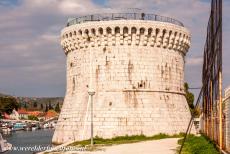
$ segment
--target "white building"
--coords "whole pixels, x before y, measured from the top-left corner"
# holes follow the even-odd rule
[[[224,90],[224,97],[223,101],[224,105],[225,109],[224,107],[225,119],[225,125],[226,127],[225,126],[226,130],[225,131],[226,135],[225,140],[226,138],[226,147],[227,151],[229,151],[230,153],[230,86]]]
[[[10,119],[19,120],[19,113],[14,109],[10,115]]]

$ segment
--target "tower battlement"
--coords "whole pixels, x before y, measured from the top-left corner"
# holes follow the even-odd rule
[[[185,54],[188,50],[190,45],[190,41],[191,37],[189,31],[185,28],[174,24],[161,22],[152,21],[134,20],[117,20],[113,21],[108,21],[92,22],[94,23],[88,22],[81,24],[77,24],[64,28],[61,35],[61,44],[65,52],[68,53],[68,52],[83,48],[105,46],[114,46],[118,45],[137,46],[145,46],[162,48],[166,48],[182,52]]]

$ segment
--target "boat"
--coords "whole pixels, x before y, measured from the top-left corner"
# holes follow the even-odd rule
[[[32,131],[34,131],[38,129],[37,127],[32,127]]]
[[[1,132],[4,134],[10,134],[12,131],[12,129],[6,125],[4,124],[2,124],[1,128]]]
[[[27,126],[23,123],[15,123],[13,126],[13,130],[15,131],[24,130],[24,127]]]
[[[32,131],[32,129],[31,125],[26,125],[24,128],[25,131]]]
[[[31,127],[32,127],[32,131],[34,131],[38,129],[38,125],[36,124],[32,124]]]
[[[3,139],[2,135],[0,133],[0,153],[1,153],[11,150],[12,146],[13,145],[7,142],[7,141]]]
[[[52,125],[49,123],[47,123],[43,125],[43,128],[46,129],[52,128]]]
[[[38,129],[39,128],[35,125],[32,126],[32,131],[34,131]]]
[[[24,130],[27,131],[32,131],[32,127],[31,123],[26,123],[25,127],[24,125]]]

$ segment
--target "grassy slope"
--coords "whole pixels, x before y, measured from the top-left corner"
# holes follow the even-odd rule
[[[204,136],[199,136],[189,135],[184,145],[182,152],[182,154],[219,154],[219,153],[215,147],[215,145]],[[177,142],[181,145],[183,139],[181,139]]]
[[[94,144],[99,145],[107,145],[118,144],[133,143],[142,141],[155,140],[167,138],[179,138],[183,136],[183,134],[173,135],[172,136],[164,134],[157,134],[159,135],[150,136],[152,137],[147,137],[143,135],[124,136],[120,136],[110,139],[105,139],[97,137],[94,138]],[[79,141],[75,142],[69,146],[82,146],[89,145],[90,143],[90,138],[89,140]]]

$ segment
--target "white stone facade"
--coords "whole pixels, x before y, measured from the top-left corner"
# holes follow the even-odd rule
[[[186,131],[191,115],[184,94],[184,58],[190,46],[190,33],[186,28],[169,23],[164,22],[137,20],[115,20],[109,21],[88,22],[74,25],[64,28],[61,35],[61,44],[67,57],[67,87],[65,99],[55,132],[53,138],[53,142],[58,143],[62,143],[75,140],[81,140],[90,138],[90,111],[88,91],[91,77],[92,80],[92,87],[95,91],[94,100],[94,136],[109,138],[116,136],[133,135],[142,134],[149,136],[160,133],[174,134]]]
[[[225,96],[223,100],[224,105],[225,109],[224,107],[225,119],[225,130],[226,148],[227,151],[230,152],[230,86],[228,87],[224,90],[224,94]]]

